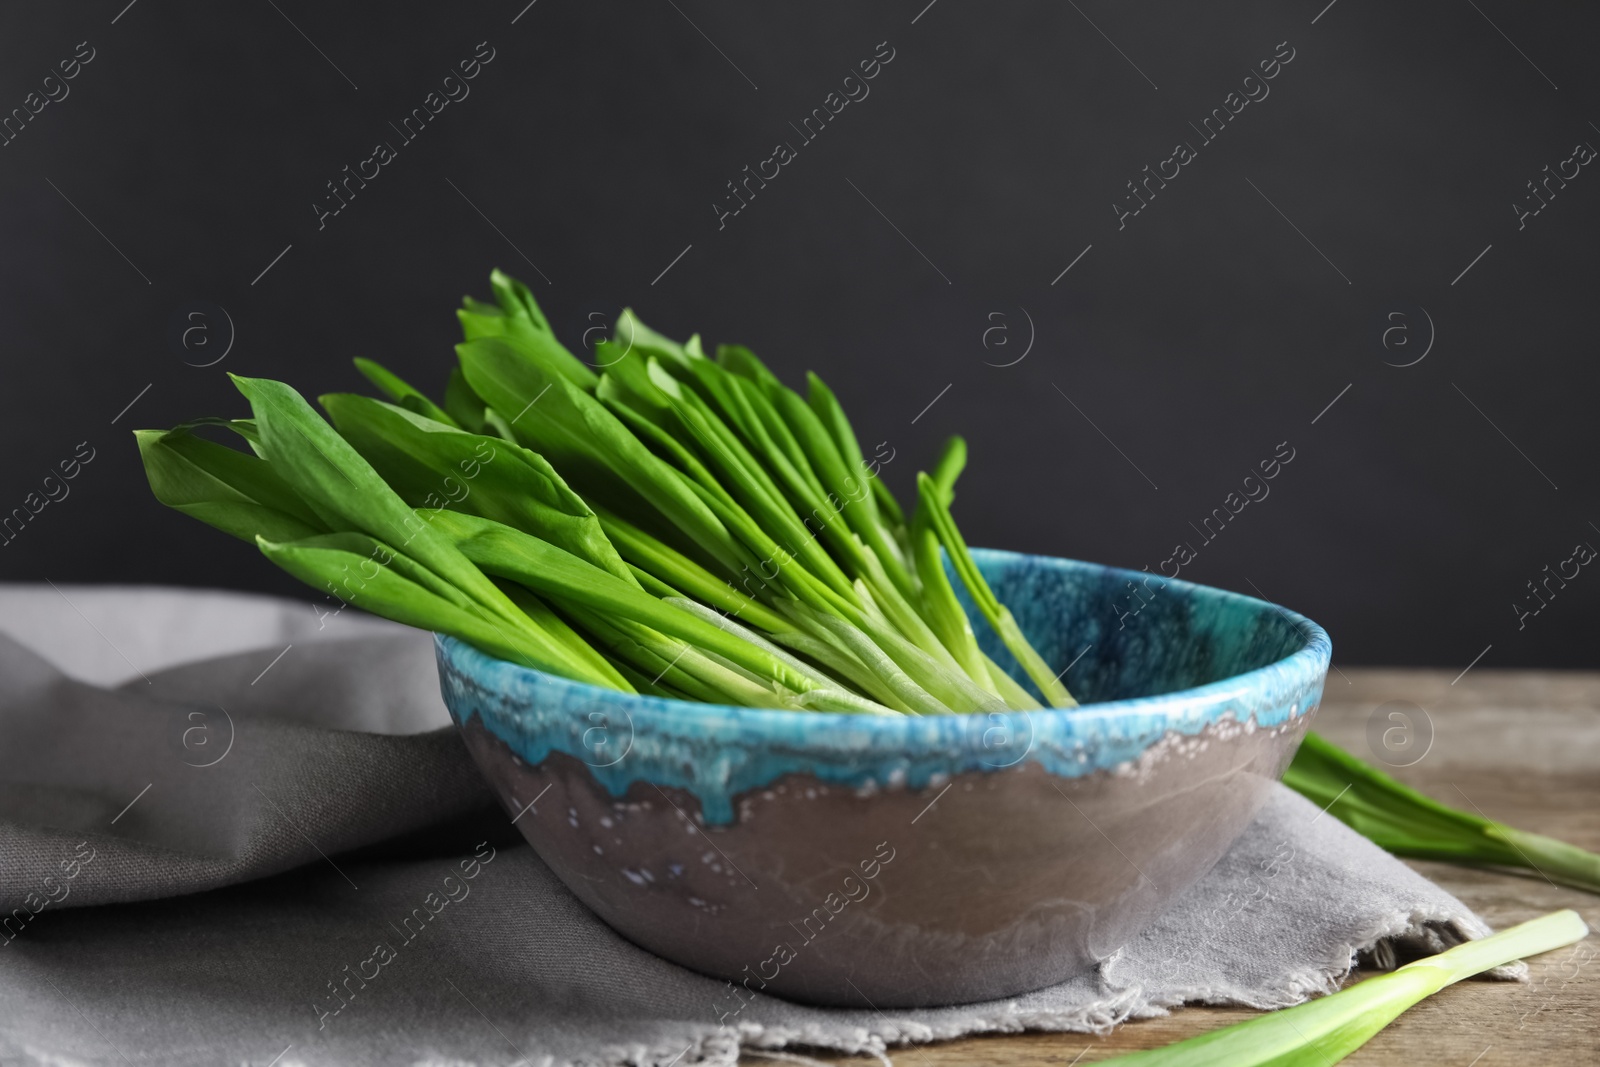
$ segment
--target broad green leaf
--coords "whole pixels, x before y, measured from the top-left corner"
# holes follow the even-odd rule
[[[233,381],[250,402],[259,432],[262,453],[278,474],[293,485],[309,507],[332,529],[357,530],[391,545],[439,575],[480,604],[507,618],[520,618],[520,613],[494,584],[404,502],[371,467],[297,392],[282,383],[233,375]]]
[[[664,635],[638,623],[582,608],[572,608],[573,616],[612,652],[614,656],[634,666],[652,684],[665,683],[700,702],[761,707],[781,707],[783,702],[774,691],[759,685],[703,656],[690,644]]]
[[[281,540],[294,540],[327,531],[327,527],[295,494],[262,458],[211,442],[180,429],[171,431],[140,430],[134,433],[149,482],[157,500],[236,537],[253,542],[258,535]]]
[[[297,549],[333,550],[362,559],[355,569],[343,571],[346,587],[359,587],[374,576],[380,568],[387,568],[399,577],[416,584],[432,594],[469,613],[479,609],[469,597],[420,563],[367,534],[351,531],[342,531],[307,537],[288,544]]]
[[[1315,733],[1307,733],[1283,781],[1380,846],[1399,855],[1465,864],[1531,869],[1547,879],[1600,894],[1600,856],[1544,835],[1526,832],[1438,802],[1338,748]]]
[[[456,311],[466,343],[486,338],[498,337],[544,373],[562,377],[583,390],[592,392],[599,381],[595,373],[561,344],[551,331],[547,322],[526,287],[498,271],[491,277],[501,279],[501,284],[496,284],[496,294],[502,303],[499,315],[464,307]]]
[[[495,268],[491,273],[490,282],[500,308],[509,316],[519,315],[527,318],[536,328],[545,333],[551,333],[550,324],[528,286]]]
[[[753,351],[742,345],[721,344],[717,346],[717,362],[735,374],[745,378],[758,385],[765,391],[775,387],[782,388],[782,383],[777,377]]]
[[[815,683],[768,653],[654,597],[638,588],[540,539],[486,519],[441,510],[432,519],[472,561],[490,573],[519,582],[558,605],[569,604],[619,620],[630,620],[723,656],[742,667],[798,692],[817,687]]]
[[[706,604],[735,615],[770,633],[782,632],[793,627],[786,618],[766,607],[756,599],[758,591],[753,584],[743,592],[719,578],[683,554],[615,515],[604,511],[597,513],[604,531],[625,560],[647,571],[670,586]]]
[[[793,596],[822,610],[831,611],[855,605],[853,587],[849,591],[849,598],[809,572],[802,563],[780,545],[739,505],[696,483],[685,480],[685,484],[705,505],[741,542],[742,562],[733,575],[737,585],[747,589],[753,584],[765,590],[769,599],[775,594],[774,589],[783,589]],[[774,571],[770,575],[763,572],[769,567]]]
[[[597,676],[605,678],[618,688],[626,690],[633,684],[616,669],[615,665],[595,648],[547,604],[528,589],[514,582],[500,583],[507,595],[549,639],[563,648],[564,652],[591,668]]]
[[[660,458],[730,505],[734,502],[713,472],[677,438],[626,400],[628,394],[612,391],[613,379],[603,378],[596,394],[610,411],[649,448]]]
[[[185,432],[191,432],[200,427],[214,427],[232,432],[246,442],[257,457],[261,457],[260,436],[255,420],[251,418],[228,419],[209,417],[202,417],[178,424],[168,432],[174,434]]]
[[[467,306],[457,309],[456,315],[465,340],[470,341],[485,337],[502,336],[506,333],[507,316],[496,307],[478,304],[478,302],[469,300]]]
[[[471,313],[491,317],[504,317],[505,313],[498,305],[480,301],[470,296],[462,296],[463,309]]]
[[[605,391],[614,399],[626,404],[658,425],[667,425],[663,417],[670,406],[670,398],[652,381],[648,371],[650,354],[642,350],[628,350],[614,342],[600,342],[595,346],[596,364],[603,367],[600,389]]]
[[[878,517],[872,502],[870,477],[864,468],[847,466],[828,430],[808,405],[796,393],[780,386],[768,389],[768,396],[782,419],[787,425],[829,494],[830,502],[839,501],[841,513],[851,529],[878,554],[880,561],[887,558],[900,559],[900,550]],[[918,590],[901,566],[899,575],[886,564],[890,577],[908,600],[915,600]]]
[[[723,345],[707,360],[698,334],[680,345],[623,311],[611,340],[596,347],[599,375],[561,345],[528,286],[496,270],[491,279],[496,305],[465,298],[458,314],[465,337],[441,407],[378,363],[359,359],[356,366],[393,402],[345,395],[323,398],[337,432],[280,382],[235,379],[252,406],[252,418],[218,423],[244,436],[255,456],[180,435],[140,435],[140,445],[158,497],[238,536],[258,538],[270,556],[314,584],[351,583],[374,611],[460,636],[493,653],[598,684],[703,700],[853,713],[974,711],[1033,706],[1032,697],[981,653],[944,570],[943,552],[1014,655],[1054,703],[1071,702],[976,570],[948,510],[965,449],[958,440],[946,449],[911,527],[862,450],[838,398],[813,374],[805,401],[747,349]]]
[[[684,367],[695,358],[681,345],[644,325],[631,308],[625,308],[619,316],[614,330],[615,342],[625,350],[639,353],[644,357],[655,356],[675,366]]]
[[[842,594],[848,594],[851,582],[838,565],[817,542],[763,468],[700,396],[673,379],[657,362],[650,363],[651,378],[671,400],[672,409],[687,433],[683,436],[695,444],[702,459],[716,469],[722,483],[767,534],[810,571]]]
[[[776,408],[767,393],[759,384],[744,377],[733,375],[733,382],[766,433],[766,438],[787,461],[789,466],[807,486],[812,498],[821,499],[829,496],[827,491],[793,433]],[[836,514],[842,510],[842,502],[830,509]]]
[[[375,399],[354,394],[333,394],[318,398],[338,430],[412,508],[450,508],[496,520],[547,540],[629,582],[634,580],[606,536],[593,512],[540,456],[517,444],[449,427]]]
[[[808,372],[808,403],[830,435],[847,469],[861,477],[874,478],[875,474],[870,471],[850,422],[834,393],[816,373]],[[875,540],[871,541],[885,567],[904,595],[913,597],[916,587],[912,581],[884,520],[878,511],[875,495],[868,493],[863,501],[863,510],[884,534],[881,545]]]
[[[770,410],[770,403],[754,384],[707,360],[692,364],[692,374],[712,410],[740,435],[753,462],[763,468],[769,484],[787,500],[810,538],[821,538],[848,577],[877,577],[874,564],[841,515],[843,501],[824,492],[802,455],[803,471],[791,461],[789,449],[779,446],[768,426],[768,417],[762,408]]]
[[[486,403],[471,390],[460,367],[452,366],[445,392],[445,409],[458,425],[473,433],[486,433],[485,416]]]
[[[741,567],[740,553],[730,533],[666,463],[649,451],[627,427],[591,395],[519,357],[502,339],[487,338],[456,346],[465,373],[474,390],[507,418],[508,424],[522,442],[545,457],[588,499],[620,501],[619,511],[628,511],[632,499],[642,498],[732,573]]]
[[[312,540],[276,543],[258,537],[257,544],[268,559],[311,586],[325,590],[358,608],[408,625],[453,635],[501,658],[593,684],[622,689],[610,679],[591,672],[553,643],[537,640],[530,620],[517,613],[528,624],[522,627],[475,604],[466,609],[399,573],[394,565],[401,555],[390,550],[386,557],[379,548],[365,553]]]
[[[358,357],[352,360],[359,371],[395,403],[426,417],[459,429],[460,424],[429,398],[389,370],[373,360]]]

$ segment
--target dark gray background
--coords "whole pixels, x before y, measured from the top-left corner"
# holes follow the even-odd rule
[[[461,292],[484,295],[493,265],[527,278],[568,342],[627,302],[663,331],[748,343],[793,383],[814,367],[840,394],[865,440],[897,449],[885,476],[902,495],[948,433],[963,432],[973,452],[956,510],[971,542],[1155,569],[1184,540],[1199,550],[1183,577],[1269,596],[1326,624],[1341,662],[1482,665],[1592,666],[1600,576],[1583,572],[1520,631],[1514,602],[1583,540],[1597,542],[1593,312],[1600,177],[1589,166],[1520,232],[1512,203],[1582,140],[1600,146],[1593,6],[1475,3],[1029,4],[927,3],[756,5],[691,1],[346,5],[99,0],[8,11],[0,49],[0,114],[16,106],[85,39],[97,56],[0,156],[0,333],[4,346],[0,511],[17,506],[83,440],[97,456],[0,554],[5,579],[186,584],[298,591],[253,551],[152,501],[127,430],[245,410],[223,371],[285,378],[308,394],[360,386],[349,357],[372,355],[430,390],[443,386]],[[484,40],[496,58],[344,211],[319,231],[312,205],[345,164],[353,166]],[[884,40],[895,58],[792,164],[719,232],[712,205],[745,164],[753,166]],[[1284,41],[1295,58],[1212,144],[1199,146],[1196,124]],[[1209,545],[1192,528],[1285,440],[1296,459]],[[173,316],[195,299],[226,308],[237,337],[224,361],[168,339]],[[1182,140],[1200,156],[1120,232],[1111,204]],[[1381,347],[1388,312],[1406,311],[1411,348]]]

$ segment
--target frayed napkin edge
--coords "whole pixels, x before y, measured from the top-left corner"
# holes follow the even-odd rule
[[[1338,991],[1363,956],[1375,959],[1383,970],[1393,969],[1399,951],[1409,955],[1432,955],[1464,942],[1488,936],[1492,930],[1471,914],[1431,909],[1398,910],[1358,931],[1347,943],[1332,946],[1321,960],[1286,974],[1265,994],[1229,984],[1181,988],[1159,997],[1147,996],[1139,984],[1118,987],[1111,975],[1120,954],[1100,964],[1104,997],[1071,1010],[1019,1008],[1016,998],[1000,1002],[978,1015],[949,1023],[919,1023],[885,1018],[882,1025],[843,1030],[824,1022],[799,1027],[743,1022],[734,1030],[709,1033],[681,1048],[612,1048],[604,1065],[652,1067],[732,1067],[742,1052],[783,1052],[798,1049],[826,1050],[830,1054],[870,1055],[888,1061],[889,1050],[982,1035],[1033,1032],[1104,1035],[1126,1022],[1164,1016],[1186,1005],[1240,1006],[1269,1011],[1289,1007]],[[1525,981],[1528,966],[1521,961],[1485,972],[1494,979]],[[596,1067],[596,1061],[570,1061],[557,1067]]]

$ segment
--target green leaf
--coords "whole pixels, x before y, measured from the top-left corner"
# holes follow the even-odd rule
[[[600,342],[595,346],[596,363],[604,367],[597,394],[628,406],[659,426],[668,426],[668,420],[664,417],[670,405],[670,399],[651,378],[649,372],[650,355],[642,351],[627,350],[613,342]]]
[[[903,536],[907,523],[906,518],[898,502],[880,477],[874,476],[871,482],[873,493],[881,513],[897,535]],[[902,543],[902,550],[906,552],[906,546]]]
[[[833,392],[817,374],[808,371],[808,403],[829,434],[847,469],[869,478],[874,477],[869,471],[851,423]],[[911,582],[895,545],[885,529],[883,541],[889,549],[874,545],[889,572],[905,595],[914,595],[916,585]],[[863,512],[868,515],[875,526],[883,528],[885,523],[877,508],[875,496],[869,493],[863,502]]]
[[[666,602],[699,618],[765,651],[779,659],[795,670],[824,687],[837,686],[837,681],[800,660],[754,631],[735,622],[725,614],[714,610],[701,603],[679,596],[665,598]],[[780,616],[780,629],[776,632],[786,632],[792,629],[791,625],[782,621]]]
[[[294,485],[305,503],[332,529],[361,531],[403,552],[447,580],[478,603],[509,619],[522,617],[504,594],[443,537],[417,516],[348,442],[320,417],[296,391],[280,382],[232,376],[234,383],[250,402],[260,436],[261,451],[280,477]]]
[[[964,469],[967,461],[967,446],[963,437],[954,435],[948,438],[932,473],[931,478],[941,493],[941,497],[947,508],[953,503],[955,483]]]
[[[356,569],[342,571],[347,589],[362,586],[379,569],[386,568],[399,577],[420,586],[426,591],[468,613],[482,612],[471,598],[417,561],[395,550],[390,546],[366,534],[353,531],[341,531],[305,538],[294,542],[280,543],[298,550],[331,550],[361,558],[362,562]]]
[[[573,608],[573,615],[619,657],[636,666],[652,684],[664,682],[701,702],[759,707],[785,707],[789,702],[778,693],[715,661],[690,644],[673,639],[635,621],[581,608]]]
[[[839,678],[891,709],[907,714],[915,714],[917,710],[896,696],[896,690],[841,644],[831,639],[799,631],[772,634],[773,642],[807,657]]]
[[[981,653],[944,569],[944,552],[1004,641],[1055,704],[1071,702],[978,573],[947,510],[965,451],[959,438],[946,448],[913,529],[877,474],[883,455],[868,461],[837,397],[813,374],[807,400],[785,387],[749,349],[723,345],[707,360],[698,334],[680,345],[623,311],[611,340],[597,346],[601,376],[561,345],[528,286],[496,270],[493,305],[466,298],[458,312],[465,337],[441,407],[385,367],[363,358],[356,365],[390,401],[341,394],[323,398],[337,432],[282,383],[235,378],[252,407],[252,419],[218,422],[243,436],[256,456],[169,435],[141,435],[140,446],[158,497],[238,536],[258,538],[283,565],[321,582],[360,567],[368,604],[391,617],[459,634],[485,648],[586,681],[718,701],[858,713],[975,711],[1032,706],[1032,697]]]
[[[850,616],[850,621],[864,632],[918,683],[954,712],[1007,711],[1005,702],[994,693],[958,669],[948,666],[911,641],[891,625],[869,612],[859,612]]]
[[[333,394],[318,398],[338,430],[412,508],[448,508],[490,518],[552,542],[624,580],[635,581],[594,514],[543,458],[517,444],[452,428],[375,399],[354,394]]]
[[[517,581],[559,605],[574,605],[614,620],[631,620],[725,657],[743,668],[798,692],[818,687],[816,683],[768,653],[654,597],[638,588],[540,539],[492,521],[451,512],[437,512],[431,520],[448,533],[466,556],[489,573]]]
[[[850,579],[817,542],[763,468],[700,396],[676,382],[653,361],[649,369],[653,380],[671,400],[672,409],[687,433],[683,436],[696,445],[702,458],[719,473],[721,482],[768,535],[813,574],[844,596],[850,592]]]
[[[159,501],[236,537],[253,542],[258,535],[278,540],[295,540],[327,531],[328,527],[307,507],[264,459],[197,437],[183,428],[170,431],[143,430],[134,432],[150,487]]]
[[[746,346],[722,344],[717,346],[717,362],[733,373],[742,377],[761,387],[765,391],[774,388],[782,388],[781,380]]]
[[[1274,1011],[1166,1046],[1113,1057],[1098,1062],[1126,1067],[1329,1067],[1352,1053],[1405,1010],[1448,985],[1515,960],[1560,948],[1583,939],[1589,931],[1576,912],[1565,909],[1516,926],[1484,939],[1470,941],[1306,1003]]]
[[[1380,846],[1399,855],[1471,865],[1532,869],[1547,879],[1600,894],[1600,856],[1555,839],[1518,830],[1478,815],[1449,807],[1387,775],[1312,733],[1307,733],[1283,781]]]
[[[639,353],[644,358],[654,356],[677,367],[685,367],[696,357],[688,352],[685,347],[644,325],[631,308],[624,308],[617,321],[614,332],[615,342],[627,351]]]
[[[914,564],[921,583],[923,607],[931,627],[944,645],[971,677],[988,677],[990,683],[986,688],[999,692],[1002,684],[995,677],[979,648],[969,618],[957,598],[946,571],[937,536],[926,509],[919,509],[909,534]],[[960,437],[952,437],[947,443],[931,480],[946,504],[953,498],[954,483],[964,463],[966,446]],[[1015,705],[1015,693],[1006,698],[1009,704]]]
[[[465,340],[471,341],[484,337],[496,337],[505,335],[507,325],[507,316],[498,308],[491,305],[484,305],[467,298],[466,305],[458,309],[456,313]]]
[[[498,305],[482,302],[470,296],[463,296],[463,308],[471,314],[496,318],[503,318],[506,314]]]
[[[880,715],[896,715],[903,714],[892,708],[844,690],[813,690],[798,696],[796,704],[807,710]]]
[[[688,694],[678,690],[654,675],[648,675],[614,654],[604,654],[614,668],[625,678],[635,691],[641,694],[665,699],[684,700],[694,700]]]
[[[1012,710],[1032,710],[1040,707],[1038,700],[1016,681],[988,655],[980,653],[996,691]]]
[[[547,334],[552,332],[549,323],[528,286],[495,268],[491,273],[490,282],[500,308],[509,316],[523,316],[539,330]]]
[[[849,600],[808,571],[802,563],[780,545],[746,512],[735,502],[728,501],[725,494],[719,494],[686,479],[684,483],[740,541],[743,561],[733,574],[746,589],[755,578],[767,583],[759,586],[770,600],[780,588],[800,600],[827,611],[844,610],[854,605],[854,589],[849,590]],[[771,576],[764,573],[766,566],[773,569]]]
[[[446,388],[444,405],[447,412],[458,425],[474,433],[485,433],[485,402],[472,391],[459,365],[452,366]]]
[[[535,625],[519,612],[524,625],[496,616],[475,604],[465,608],[411,578],[426,568],[376,540],[346,534],[278,544],[259,537],[256,542],[267,558],[309,585],[320,588],[361,609],[411,626],[453,635],[503,659],[594,684],[626,690],[627,686],[587,670],[584,664],[563,653],[558,644],[540,640]]]
[[[843,501],[828,496],[796,445],[793,449],[804,469],[793,462],[790,448],[779,443],[768,423],[778,426],[787,434],[766,396],[752,383],[707,360],[693,364],[692,371],[704,394],[713,398],[708,403],[730,427],[736,428],[754,462],[762,467],[773,490],[786,498],[810,538],[821,538],[849,577],[879,577],[866,549],[841,515]]]
[[[614,663],[599,652],[546,603],[529,590],[513,582],[502,582],[501,586],[511,600],[554,642],[562,647],[566,653],[588,666],[598,676],[606,679],[616,687],[622,689],[637,688],[625,674],[618,671]]]
[[[627,427],[591,395],[525,361],[500,339],[487,338],[456,346],[465,373],[474,390],[507,418],[508,424],[522,442],[545,457],[589,499],[620,504],[616,511],[632,510],[632,501],[641,498],[733,573],[741,566],[740,552],[729,532],[668,465],[649,451]]]
[[[901,594],[895,585],[887,577],[874,552],[862,546],[867,565],[866,578],[857,580],[858,595],[864,602],[870,600],[896,629],[921,650],[952,671],[963,673],[980,688],[992,694],[996,692],[986,669],[975,660],[970,669],[959,661],[918,611]]]
[[[718,364],[729,371],[735,386],[758,418],[768,437],[810,488],[813,495],[819,499],[827,496],[827,491],[791,430],[771,400],[772,391],[784,389],[782,385],[747,348],[720,345]]]
[[[563,346],[551,331],[549,325],[527,287],[496,270],[490,277],[501,305],[502,315],[487,315],[463,307],[457,314],[463,328],[464,339],[469,343],[483,338],[498,337],[519,355],[545,373],[564,378],[579,388],[592,393],[599,380],[592,370]]]
[[[838,645],[863,664],[872,675],[881,682],[891,695],[892,703],[920,714],[948,714],[952,710],[910,676],[894,659],[875,644],[869,636],[845,620],[798,602],[790,601],[781,605],[802,628],[824,642]]]
[[[396,403],[423,416],[459,429],[461,425],[443,409],[422,393],[377,362],[357,356],[353,361],[358,370],[371,382]]]
[[[1052,707],[1074,708],[1078,704],[1022,633],[1008,609],[1000,603],[977,567],[949,513],[938,485],[925,473],[919,473],[919,512],[926,511],[926,518],[978,608]]]
[[[256,421],[252,418],[228,419],[209,417],[202,417],[178,424],[168,432],[174,434],[190,432],[202,427],[213,427],[230,431],[246,442],[257,457],[261,457],[260,436]]]
[[[624,399],[625,395],[611,391],[612,379],[604,378],[596,394],[610,411],[634,433],[653,453],[728,504],[733,505],[734,501],[711,470],[692,452],[667,430]]]
[[[598,512],[598,517],[605,532],[625,560],[649,572],[658,579],[704,603],[737,616],[770,633],[778,633],[793,628],[789,620],[758,602],[754,587],[742,593],[735,587],[717,577],[688,557],[610,512]]]
[[[794,392],[780,386],[768,389],[768,396],[827,490],[830,505],[836,501],[849,528],[877,553],[879,560],[900,560],[900,550],[879,519],[872,501],[871,478],[863,467],[849,468],[827,429],[808,405]],[[901,564],[897,569],[885,562],[885,569],[907,600],[915,600],[919,593]]]

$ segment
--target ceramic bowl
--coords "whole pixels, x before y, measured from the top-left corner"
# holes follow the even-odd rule
[[[979,550],[977,563],[1047,662],[1066,668],[1065,680],[1084,708],[1023,713],[887,717],[747,709],[619,694],[497,660],[451,638],[436,641],[443,697],[476,760],[530,844],[575,895],[622,936],[667,959],[731,983],[714,1011],[728,1023],[753,990],[818,1004],[910,1007],[979,1001],[1038,989],[1083,972],[1138,934],[1213,866],[1243,831],[1292,756],[1321,698],[1332,645],[1321,627],[1278,607],[1234,593],[1076,561]],[[981,621],[975,624],[986,652],[1009,669],[1015,665]]]

